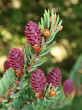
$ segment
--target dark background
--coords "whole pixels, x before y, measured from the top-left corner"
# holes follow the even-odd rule
[[[11,48],[16,47],[22,49],[26,43],[25,35],[24,33],[25,27],[29,20],[35,21],[36,22],[40,21],[40,17],[43,16],[44,10],[44,9],[48,9],[52,10],[53,8],[54,12],[55,12],[60,15],[60,21],[62,18],[63,22],[62,24],[64,28],[62,31],[58,33],[55,39],[56,40],[56,44],[55,47],[52,48],[51,52],[47,55],[48,57],[48,59],[46,63],[39,68],[42,68],[44,70],[45,74],[53,67],[58,67],[61,69],[63,77],[62,82],[69,77],[71,69],[72,69],[79,55],[81,55],[82,51],[82,10],[82,1],[80,0],[0,0],[0,76],[2,76],[3,72],[3,64],[6,59],[7,59],[9,51]],[[81,107],[80,105],[81,100],[81,96],[76,96],[74,100],[72,105],[69,107],[67,108],[66,106],[65,110],[81,110],[81,109],[77,107]]]

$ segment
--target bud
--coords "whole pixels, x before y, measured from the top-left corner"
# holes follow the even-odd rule
[[[54,90],[50,90],[49,95],[50,97],[51,95],[51,97],[56,95],[56,91]]]
[[[23,72],[21,71],[16,70],[16,74],[19,78],[20,77],[23,75]]]
[[[45,29],[43,33],[44,37],[48,38],[50,35],[50,30],[49,29]]]
[[[32,46],[34,51],[36,52],[40,52],[41,50],[40,44],[39,46],[37,45],[33,45],[35,46]]]
[[[60,32],[63,28],[62,24],[59,30]],[[56,27],[56,31],[58,29],[59,25],[57,25]]]
[[[43,97],[43,93],[35,93],[37,98],[41,99]]]
[[[53,14],[53,15],[53,19],[55,22],[56,18],[55,14]],[[50,15],[50,21],[51,23],[52,18]]]

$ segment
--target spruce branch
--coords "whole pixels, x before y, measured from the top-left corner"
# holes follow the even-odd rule
[[[10,67],[13,67],[9,69],[8,69],[0,81],[0,98],[1,108],[7,109],[24,110],[30,109],[34,110],[33,109],[39,110],[37,109],[44,109],[47,105],[47,108],[45,109],[52,108],[52,110],[54,105],[55,107],[55,109],[62,106],[62,107],[66,104],[67,100],[66,96],[61,92],[63,91],[62,89],[58,90],[59,86],[61,82],[61,77],[62,77],[60,69],[56,68],[52,69],[48,74],[46,78],[45,75],[43,71],[37,68],[44,63],[47,59],[47,58],[45,55],[49,53],[52,47],[55,45],[56,41],[54,41],[54,39],[57,33],[62,30],[62,21],[63,20],[59,21],[59,14],[57,17],[56,12],[54,15],[53,9],[51,13],[50,13],[49,9],[47,12],[45,9],[44,15],[45,16],[41,17],[41,22],[38,23],[39,25],[31,21],[29,22],[25,28],[25,35],[27,40],[27,44],[26,45],[22,50],[15,48],[11,49],[11,50],[9,53],[9,59]],[[62,99],[62,103],[60,102]],[[40,106],[41,104],[42,106],[42,107]]]

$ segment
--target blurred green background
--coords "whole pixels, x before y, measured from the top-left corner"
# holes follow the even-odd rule
[[[48,61],[43,65],[39,68],[42,68],[46,74],[52,67],[58,67],[61,69],[63,76],[63,81],[69,77],[70,72],[78,57],[82,52],[82,1],[80,0],[0,0],[0,75],[1,77],[4,73],[3,72],[3,64],[6,59],[7,59],[9,51],[11,48],[16,47],[22,49],[26,43],[25,35],[24,33],[25,27],[29,20],[32,20],[38,23],[39,20],[40,22],[40,17],[43,16],[44,10],[44,9],[48,9],[52,10],[52,9],[60,15],[60,19],[64,20],[63,21],[62,25],[64,27],[62,31],[58,33],[55,39],[57,41],[55,46],[53,47],[48,55]],[[80,102],[81,102],[81,95],[77,96],[76,96],[74,100],[72,105],[68,108],[66,109],[65,107],[65,110],[82,110],[81,107],[81,103],[77,103]]]

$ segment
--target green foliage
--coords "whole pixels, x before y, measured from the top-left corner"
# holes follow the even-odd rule
[[[62,86],[60,88],[57,88],[55,89],[57,93],[57,95],[55,97],[47,97],[43,99],[37,99],[36,101],[34,101],[30,104],[30,103],[27,103],[27,105],[24,105],[24,108],[22,110],[29,110],[30,109],[30,110],[39,110],[40,109],[40,110],[44,110],[44,109],[47,110],[48,108],[49,110],[57,110],[62,108],[68,104],[70,104],[72,100],[65,99],[65,95],[64,92],[63,93]],[[51,85],[49,86],[48,91],[49,91]],[[59,90],[61,90],[59,91]],[[61,91],[61,92],[60,92]],[[48,93],[48,92],[47,93]]]
[[[81,84],[82,83],[81,79],[82,81],[82,74],[81,76],[82,72],[82,55],[80,55],[77,60],[73,68],[70,73],[70,79],[72,79],[76,87],[77,86],[78,88],[79,84]],[[81,70],[81,74],[80,72]]]
[[[22,44],[22,37],[24,33],[24,27],[26,23],[29,19],[31,20],[38,21],[42,15],[44,8],[49,8],[50,5],[52,9],[54,6],[55,8],[53,9],[57,10],[57,12],[61,17],[62,20],[63,18],[63,23],[64,29],[62,33],[59,33],[59,36],[56,38],[59,44],[61,44],[62,37],[68,41],[69,44],[70,42],[70,46],[68,46],[69,50],[71,50],[71,58],[69,55],[66,60],[64,60],[60,63],[56,65],[56,64],[50,62],[44,65],[48,65],[43,68],[50,68],[50,66],[60,66],[60,68],[62,68],[66,71],[65,74],[69,72],[70,69],[72,69],[73,64],[77,58],[80,53],[82,53],[82,42],[81,44],[82,39],[81,34],[82,34],[81,27],[82,26],[81,23],[82,14],[81,13],[81,0],[79,0],[77,4],[73,4],[71,1],[63,0],[65,1],[59,0],[61,1],[55,0],[50,0],[44,1],[43,6],[41,1],[41,3],[36,0],[31,1],[25,0],[24,1],[20,0],[20,3],[23,5],[17,9],[16,9],[13,7],[11,8],[10,4],[12,4],[12,0],[4,2],[5,1],[1,0],[0,3],[1,3],[0,18],[1,23],[0,24],[0,34],[1,32],[0,39],[0,56],[4,55],[8,55],[8,52],[11,47],[13,47],[13,45],[18,45]],[[75,107],[77,104],[77,102],[81,102],[81,100],[79,100],[75,99],[74,105],[71,107],[73,108],[76,110],[81,110],[81,105],[77,106],[76,109],[75,108]],[[77,75],[79,66],[77,66],[77,69],[73,71],[71,77],[73,80],[74,82],[74,76],[76,79]],[[12,35],[8,40],[7,31],[6,34],[4,31],[4,29],[8,30],[8,32]],[[16,44],[14,42],[13,38],[20,38],[19,39]],[[27,71],[31,72],[37,68],[35,67],[29,70]],[[47,21],[47,27],[49,23],[48,22],[49,17],[47,16],[48,18],[44,20]],[[31,18],[28,16],[30,12],[33,16]],[[50,39],[52,38],[52,39],[54,38],[53,33]],[[70,108],[71,109],[70,107],[65,107],[65,110]],[[52,20],[51,25],[53,28],[53,22]],[[42,25],[43,23],[43,18],[41,21]],[[24,74],[23,78],[26,78]],[[38,19],[34,19],[37,18],[38,16]],[[43,30],[45,28],[44,26]],[[76,64],[79,65],[79,64],[80,63]],[[25,66],[24,66],[25,68],[27,67]],[[25,72],[24,70],[23,74]],[[42,108],[42,109],[44,108],[40,106]],[[3,34],[4,33],[5,33],[5,35]],[[5,47],[6,44],[6,49]],[[66,46],[65,47],[67,50]],[[32,58],[31,61],[33,60]],[[11,107],[10,110],[12,109]],[[19,33],[19,37],[18,36]],[[81,78],[80,76],[79,78]],[[0,89],[1,91],[1,87]],[[48,107],[47,109],[49,109]],[[21,42],[18,42],[19,41]],[[50,59],[51,61],[51,58]],[[80,80],[81,82],[81,79]],[[54,108],[54,105],[53,106]],[[46,106],[45,107],[46,109]]]
[[[2,78],[1,77],[0,84],[0,97],[9,90],[7,89],[12,86],[14,82],[16,77],[15,76],[14,70],[11,68],[9,70],[8,69]]]
[[[51,89],[51,83],[49,86],[47,83],[43,94],[45,94],[43,99],[39,100],[40,99],[35,100],[35,95],[30,85],[30,74],[28,74],[33,72],[31,71],[34,71],[37,67],[41,65],[46,61],[47,57],[42,57],[45,55],[49,52],[54,45],[55,43],[55,41],[51,44],[48,46],[48,44],[52,41],[53,41],[54,38],[56,34],[60,28],[61,24],[61,22],[59,23],[59,27],[55,32],[54,34],[53,31],[50,32],[53,33],[50,37],[52,39],[48,39],[47,43],[45,45],[44,42],[45,44],[44,39],[42,36],[42,41],[41,43],[42,49],[40,53],[39,52],[39,56],[35,51],[34,53],[32,46],[29,44],[26,45],[22,51],[23,51],[24,57],[24,61],[23,76],[21,78],[17,78],[19,82],[17,85],[12,86],[12,91],[11,90],[9,91],[13,93],[11,95],[10,92],[8,97],[7,98],[6,96],[4,100],[2,100],[2,104],[3,108],[8,107],[6,108],[10,109],[10,105],[11,106],[16,109],[18,110],[19,109],[25,104],[30,104],[28,103],[32,102],[32,104],[28,105],[27,106],[35,108],[36,104],[39,104],[50,105],[50,101],[51,102],[54,104],[56,104],[56,102],[57,102],[60,91],[57,91],[57,88],[53,87],[52,89],[56,91],[56,96],[54,97],[48,97],[48,95]],[[3,93],[9,92],[8,89],[10,87],[11,87],[15,81],[15,76],[13,76],[14,72],[14,71],[11,67],[6,73],[1,80],[1,84],[0,87],[2,88],[1,93],[1,97]],[[48,9],[48,13],[45,9],[44,20],[41,18],[41,25],[45,27],[47,26],[49,29],[50,21],[50,13]],[[58,24],[59,18],[56,19],[58,19],[55,24],[55,28]],[[27,74],[26,75],[26,70],[29,73]],[[38,57],[34,57],[35,54]],[[7,84],[7,89],[5,85],[5,84]],[[37,105],[37,109],[40,107]],[[47,22],[43,21],[46,19]],[[53,15],[53,10],[52,12],[52,17]],[[42,107],[44,108],[46,106]],[[11,77],[12,74],[12,79]],[[7,81],[6,79],[7,77]],[[44,22],[46,23],[43,23]],[[44,29],[43,30],[44,32]],[[32,68],[29,68],[30,67]],[[55,102],[54,101],[55,99]]]
[[[54,14],[52,9],[51,16],[51,23],[50,20],[50,11],[48,9],[48,13],[45,9],[44,18],[41,17],[41,25],[40,22],[38,23],[40,26],[42,32],[43,34],[43,31],[47,28],[49,28],[49,25],[51,27],[50,32],[51,30],[51,35],[49,37],[46,41],[47,41],[46,44],[48,44],[54,40],[52,39],[54,39],[56,34],[59,30],[61,26],[62,21],[61,21],[59,22],[59,15],[56,17],[55,24],[54,25],[53,16]],[[55,31],[52,30],[55,29],[57,25],[60,25],[59,26],[57,30]],[[54,15],[56,16],[56,14]],[[58,24],[58,23],[58,22],[60,23]],[[53,45],[53,44],[52,43],[52,45]]]
[[[0,58],[4,57],[2,56],[5,55],[7,56],[10,49],[10,48],[14,47],[14,45],[18,47],[21,45],[23,47],[25,42],[24,38],[23,40],[24,34],[25,26],[28,21],[31,20],[38,22],[40,19],[45,8],[48,9],[54,9],[54,13],[56,11],[60,16],[61,19],[63,19],[63,26],[64,28],[62,32],[58,33],[56,40],[57,40],[57,43],[61,44],[61,40],[66,39],[70,45],[68,45],[68,54],[69,54],[69,50],[71,52],[71,57],[68,55],[67,60],[63,60],[60,67],[69,72],[70,69],[72,69],[72,67],[77,58],[82,52],[82,42],[81,44],[82,38],[82,29],[81,31],[82,24],[81,22],[82,16],[81,12],[82,8],[81,4],[81,0],[77,0],[77,2],[72,0],[59,0],[61,1],[55,0],[41,0],[37,2],[37,0],[33,0],[31,1],[27,0],[21,1],[23,0],[7,0],[5,3],[4,0],[0,0],[0,8],[1,6],[0,15],[0,51]],[[2,71],[0,67],[0,74],[2,74]],[[18,42],[14,42],[14,40],[16,41]],[[0,64],[1,63],[1,59],[0,60]],[[45,21],[47,21],[46,18]],[[65,48],[67,48],[66,45]],[[71,61],[69,60],[70,58],[71,60]],[[16,6],[15,4],[16,2]],[[6,45],[6,49],[5,47]],[[68,64],[69,62],[69,66]],[[53,22],[52,23],[53,25]],[[49,63],[48,64],[49,66]]]
[[[46,40],[46,44],[44,45],[43,46],[44,42],[44,37],[42,37],[42,40],[41,45],[42,49],[35,61],[35,64],[32,64],[34,59],[33,52],[34,54],[34,52],[30,44],[27,44],[24,49],[23,51],[25,64],[24,67],[24,74],[25,72],[25,68],[27,68],[27,63],[28,63],[33,66],[27,71],[30,72],[34,71],[37,67],[41,65],[45,62],[47,58],[46,57],[42,58],[40,58],[50,52],[51,49],[54,45],[56,41],[55,41],[51,44],[49,46],[47,45],[53,41],[55,36],[59,30],[61,26],[62,21],[61,21],[59,22],[59,17],[59,15],[56,19],[55,25],[54,22],[52,23],[50,23],[50,13],[48,9],[48,13],[45,9],[44,18],[41,17],[41,24],[40,22],[38,23],[40,26],[42,32],[43,34],[43,31],[47,28],[49,28],[49,25],[53,30],[57,25],[59,25],[59,26],[57,30],[55,31],[51,30],[51,34],[49,38]],[[54,16],[53,10],[51,13],[51,21],[53,21],[53,14]],[[58,22],[60,23],[58,24],[58,23]],[[52,26],[53,24],[53,28]],[[56,17],[56,14],[55,15]]]
[[[45,55],[50,52],[51,48],[54,46],[55,42],[53,42],[50,46],[46,47],[46,45],[44,46],[42,50],[39,54],[40,58],[41,57]]]
[[[35,93],[33,93],[31,88],[27,87],[26,88],[24,87],[23,89],[12,97],[10,98],[13,98],[13,107],[17,110],[21,108],[19,107],[21,107],[27,102],[29,102],[27,100],[31,101],[32,99],[33,101],[34,94]]]

